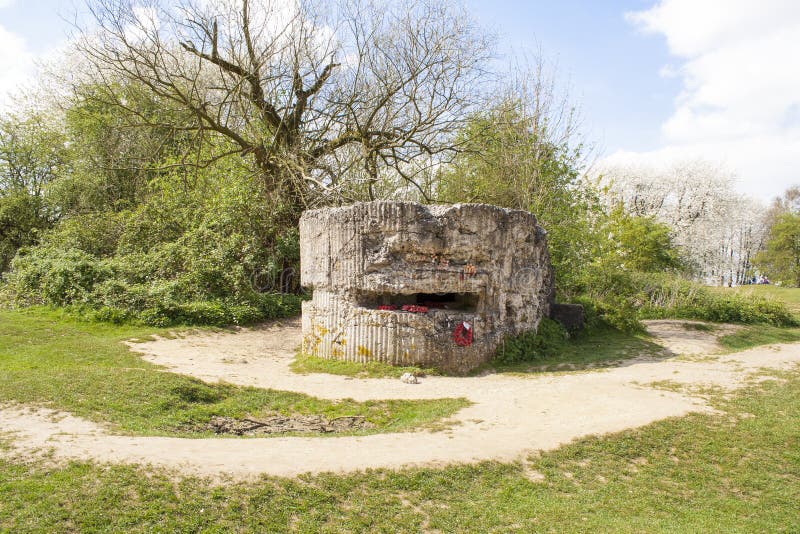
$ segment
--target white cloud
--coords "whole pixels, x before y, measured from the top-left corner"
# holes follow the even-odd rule
[[[145,40],[148,36],[157,32],[161,26],[157,9],[153,7],[144,7],[136,4],[132,9],[132,15],[135,19],[123,29],[127,41],[135,43],[140,43]]]
[[[0,71],[2,75],[0,79],[0,108],[7,105],[8,95],[17,90],[20,85],[29,79],[34,70],[34,55],[28,48],[23,38],[0,25]]]
[[[627,14],[626,18],[644,32],[660,34],[666,37],[670,52],[681,62],[679,66],[664,66],[661,74],[676,75],[684,82],[682,90],[675,100],[673,113],[662,126],[663,147],[645,153],[617,152],[608,159],[616,162],[635,160],[638,164],[650,160],[662,163],[669,159],[701,157],[722,162],[733,168],[740,177],[740,190],[766,198],[779,193],[787,186],[800,181],[800,72],[796,66],[800,51],[800,3],[796,0],[702,0],[662,0],[650,10]]]

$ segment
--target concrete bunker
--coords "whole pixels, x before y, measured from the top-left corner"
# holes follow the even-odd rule
[[[504,337],[537,328],[541,318],[548,316],[553,290],[553,279],[544,230],[538,226],[532,213],[479,204],[433,205],[381,201],[305,211],[300,221],[301,283],[314,291],[312,300],[303,304],[303,352],[316,356],[360,362],[379,361],[391,364],[433,366],[449,372],[465,372],[491,359]]]

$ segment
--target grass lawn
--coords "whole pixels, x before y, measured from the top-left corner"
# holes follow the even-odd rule
[[[780,328],[767,325],[749,325],[743,327],[737,332],[720,337],[718,341],[726,350],[733,352],[744,350],[753,347],[762,345],[784,343],[792,343],[800,341],[800,328]]]
[[[349,376],[361,378],[399,377],[406,373],[411,373],[417,376],[440,374],[436,369],[413,366],[395,366],[379,361],[375,361],[363,363],[329,359],[322,358],[299,353],[289,366],[291,370],[299,374],[318,373]]]
[[[554,451],[531,457],[525,465],[488,462],[472,466],[369,472],[345,476],[330,474],[289,479],[263,478],[257,482],[216,485],[197,477],[177,480],[167,474],[132,467],[74,463],[58,468],[37,466],[23,461],[0,460],[0,531],[19,532],[48,531],[335,532],[415,532],[435,530],[451,532],[798,532],[800,523],[800,373],[785,374],[782,381],[767,381],[713,403],[722,413],[669,419],[638,429],[598,438],[586,438]]]
[[[43,404],[100,422],[109,423],[116,432],[146,435],[206,436],[209,432],[198,432],[188,427],[207,422],[211,416],[256,417],[274,414],[323,415],[330,418],[347,415],[361,415],[376,426],[359,434],[403,430],[431,424],[451,415],[468,404],[466,400],[454,399],[407,401],[369,401],[365,402],[321,400],[304,394],[223,384],[208,384],[192,378],[164,371],[133,354],[121,342],[126,339],[148,337],[155,329],[77,321],[57,312],[34,308],[20,311],[0,311],[0,401]]]
[[[641,428],[601,437],[585,438],[551,452],[535,454],[522,463],[488,462],[439,468],[370,471],[346,475],[326,474],[287,479],[264,477],[256,481],[223,483],[139,467],[76,462],[61,466],[44,465],[25,458],[0,457],[0,532],[130,531],[255,532],[421,532],[796,532],[800,531],[800,377],[799,369],[729,395],[713,395],[710,402],[720,412],[668,419]],[[330,402],[299,394],[227,385],[212,385],[161,370],[130,353],[120,341],[154,334],[154,329],[80,322],[50,311],[35,309],[24,311],[0,311],[0,401],[42,403],[113,425],[118,431],[149,435],[185,435],[181,426],[217,415],[284,413],[367,416],[382,431],[428,424],[459,409],[466,401]],[[589,366],[642,354],[659,355],[662,349],[644,337],[607,329],[568,339],[556,357],[499,370],[524,371]],[[800,340],[800,330],[753,326],[721,339],[731,351],[768,343]]]

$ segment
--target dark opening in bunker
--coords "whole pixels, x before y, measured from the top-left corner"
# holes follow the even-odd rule
[[[475,293],[375,293],[362,293],[358,300],[360,306],[368,308],[380,308],[389,309],[396,308],[400,310],[402,306],[409,305],[424,306],[431,309],[439,309],[463,311],[476,311],[479,303],[479,294]]]

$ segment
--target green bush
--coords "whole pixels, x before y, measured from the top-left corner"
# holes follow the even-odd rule
[[[116,249],[119,237],[126,223],[126,214],[122,213],[107,212],[101,213],[78,214],[62,220],[44,237],[43,244],[44,248],[55,251],[76,250],[101,258],[113,255]]]
[[[798,326],[798,321],[784,304],[778,301],[751,295],[725,294],[675,275],[663,273],[644,273],[594,266],[587,270],[579,296],[572,299],[583,304],[590,314],[595,314],[598,318],[623,331],[641,331],[640,319],[673,318],[749,324],[767,324],[777,326]]]
[[[300,311],[301,297],[297,295],[281,294],[261,294],[250,303],[236,303],[221,301],[197,301],[185,303],[158,303],[138,313],[139,320],[148,325],[161,327],[181,324],[186,325],[205,325],[218,326],[251,324],[255,322],[297,315]]]
[[[534,361],[542,359],[555,352],[563,345],[568,338],[568,334],[561,324],[548,318],[543,318],[540,322],[537,330],[526,332],[516,336],[508,336],[498,348],[495,357],[497,361],[508,364],[526,361]]]
[[[104,306],[95,310],[91,310],[88,314],[88,318],[94,321],[107,322],[115,324],[124,324],[134,321],[136,318],[134,314],[127,310],[113,307]]]
[[[0,187],[0,274],[7,269],[18,250],[23,247],[35,244],[41,234],[52,225],[52,215],[47,208],[43,199],[30,194],[26,191],[4,191]]]
[[[645,318],[678,318],[702,320],[717,322],[752,324],[766,324],[785,327],[798,326],[798,321],[782,302],[757,296],[725,295],[717,295],[707,290],[698,293],[693,297],[667,307],[654,305],[649,303],[640,309],[640,317]]]
[[[719,292],[707,287],[677,277],[664,275],[654,276],[644,276],[640,274],[635,276],[641,288],[641,304],[639,313],[642,318],[679,318],[747,324],[767,324],[775,326],[797,326],[797,320],[785,305],[779,301],[753,295],[746,296],[737,294]]]
[[[12,263],[12,272],[5,277],[14,294],[24,303],[45,303],[61,306],[72,304],[86,304],[91,302],[91,295],[95,285],[104,281],[113,274],[107,263],[81,250],[71,249],[64,250],[44,247],[36,247],[31,249],[21,249]]]
[[[284,209],[280,204],[263,198],[251,179],[240,175],[207,177],[210,185],[206,190],[185,190],[174,177],[168,175],[150,182],[147,199],[125,210],[69,214],[44,236],[38,246],[21,250],[13,260],[12,269],[6,276],[4,293],[16,304],[44,304],[69,307],[86,318],[112,322],[139,321],[156,326],[245,324],[299,313],[299,240],[296,226],[286,223]]]
[[[622,297],[607,297],[601,300],[595,300],[585,296],[573,298],[573,303],[580,304],[584,307],[584,316],[586,329],[605,328],[610,327],[623,332],[637,333],[645,330],[639,319],[639,312],[629,300]]]

